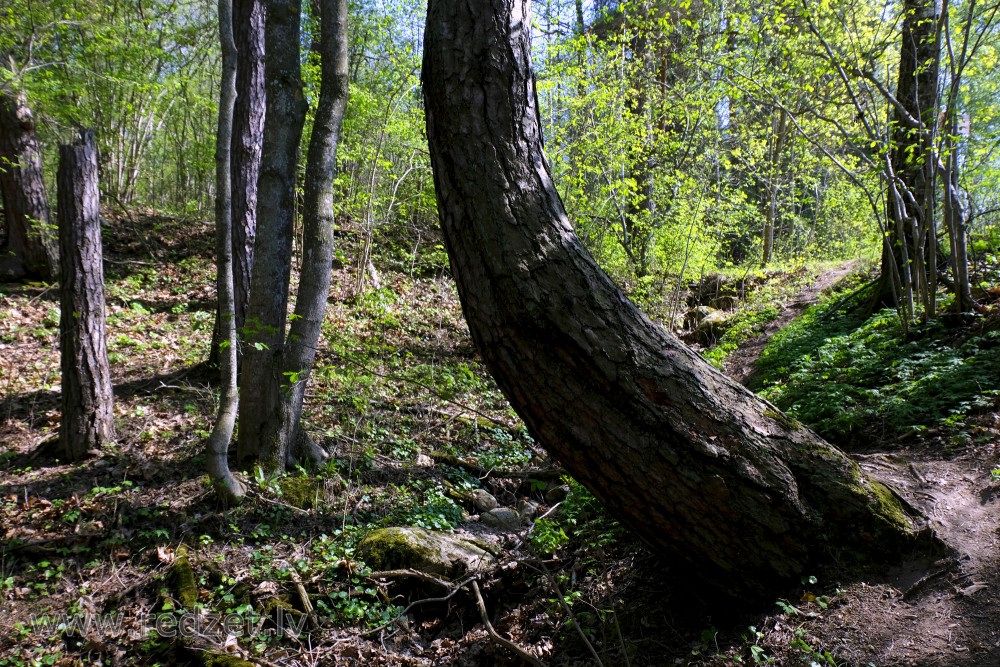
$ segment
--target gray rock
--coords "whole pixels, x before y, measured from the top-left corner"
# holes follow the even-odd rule
[[[570,487],[567,485],[558,485],[547,490],[545,497],[545,502],[550,505],[553,505],[563,501],[570,494]]]
[[[519,530],[521,526],[521,517],[515,510],[508,508],[500,507],[484,513],[480,515],[480,520],[483,524],[493,528],[501,530],[514,531]]]
[[[731,315],[723,311],[715,310],[705,317],[698,323],[696,331],[698,341],[704,344],[711,344],[724,332],[728,324]]]
[[[487,512],[498,507],[499,504],[495,497],[483,489],[476,489],[470,493],[470,502],[477,511],[482,512]]]
[[[362,539],[358,546],[357,555],[367,564],[377,570],[413,569],[433,575],[451,578],[467,573],[484,570],[495,561],[486,543],[470,537],[436,532],[417,527],[390,527],[375,530]]]
[[[717,310],[708,306],[700,305],[693,308],[686,313],[684,317],[686,327],[689,329],[696,329],[702,321],[718,312]]]
[[[538,503],[531,500],[523,499],[518,502],[518,513],[523,522],[529,522],[537,513],[539,505]]]

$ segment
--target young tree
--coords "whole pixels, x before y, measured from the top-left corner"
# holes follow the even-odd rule
[[[941,5],[935,0],[906,0],[904,4],[898,75],[890,131],[890,141],[886,167],[888,222],[882,260],[882,275],[877,296],[878,302],[885,305],[901,304],[910,319],[914,314],[914,296],[923,302],[925,316],[932,315],[936,285],[935,158],[933,146],[940,106],[939,83]]]
[[[222,60],[218,126],[216,140],[216,238],[219,329],[222,335],[219,352],[219,363],[221,380],[219,408],[216,421],[207,443],[207,469],[217,493],[225,505],[234,505],[240,502],[245,493],[242,483],[233,476],[228,465],[228,450],[238,412],[237,361],[237,344],[233,279],[233,218],[231,165],[234,103],[237,95],[237,50],[233,35],[233,15],[232,0],[219,0],[218,14]]]
[[[322,77],[321,91],[308,152],[303,213],[303,253],[299,287],[291,326],[286,333],[286,312],[291,265],[291,247],[297,148],[306,111],[299,64],[299,2],[271,2],[267,23],[267,107],[258,211],[258,230],[247,319],[247,348],[241,380],[242,393],[238,457],[242,466],[255,461],[270,471],[283,468],[297,459],[322,459],[327,455],[299,429],[305,385],[311,370],[328,299],[333,251],[333,179],[335,174],[337,142],[348,96],[347,0],[320,0],[320,54]]]
[[[103,286],[103,258],[100,228],[97,151],[92,131],[83,131],[79,143],[60,146],[60,161],[57,176],[57,187],[61,257],[60,345],[62,372],[62,415],[60,425],[60,449],[69,460],[79,460],[89,451],[96,450],[113,438],[113,400],[106,344],[105,305]]]
[[[494,377],[534,436],[615,514],[653,545],[682,562],[710,589],[733,596],[769,594],[824,557],[824,545],[880,557],[912,547],[921,523],[883,484],[863,473],[851,459],[717,371],[633,306],[584,250],[567,219],[542,152],[539,117],[530,66],[530,20],[527,0],[500,2],[431,0],[428,11],[423,76],[429,141],[441,221],[463,308],[474,341]]]
[[[22,93],[0,93],[0,192],[2,196],[7,234],[6,246],[0,249],[0,278],[15,279],[25,274],[46,280],[53,279],[59,275],[57,241],[50,225],[49,210],[41,164],[41,152],[35,133],[34,117]]]

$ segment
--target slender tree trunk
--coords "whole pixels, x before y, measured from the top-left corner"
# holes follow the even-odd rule
[[[527,0],[431,0],[426,28],[423,77],[429,145],[442,226],[466,319],[483,359],[531,433],[617,516],[659,550],[676,558],[707,589],[731,596],[771,595],[837,550],[882,558],[912,547],[919,519],[909,515],[885,485],[865,475],[851,459],[717,371],[631,304],[583,248],[567,219],[544,158],[530,66],[530,20]]]
[[[972,310],[978,305],[972,295],[969,268],[967,237],[967,224],[968,214],[958,180],[959,167],[958,162],[958,152],[959,148],[951,137],[957,135],[957,125],[952,121],[952,127],[948,129],[948,138],[945,142],[945,150],[947,154],[947,163],[942,174],[944,189],[943,214],[950,238],[951,266],[954,280],[955,312],[964,313]]]
[[[97,154],[93,133],[85,130],[77,144],[61,146],[57,180],[61,261],[60,344],[62,375],[62,417],[60,425],[60,449],[69,460],[77,460],[113,438],[113,399],[106,345],[105,306],[103,287],[103,261],[100,229]]]
[[[763,245],[761,265],[765,268],[770,264],[773,258],[773,253],[779,189],[779,173],[781,156],[785,140],[788,134],[787,113],[783,108],[775,111],[776,116],[773,122],[772,133],[770,140],[769,170],[767,187],[768,197],[763,234]]]
[[[233,21],[232,0],[218,0],[218,11],[222,64],[218,125],[216,140],[216,237],[218,306],[220,315],[219,322],[223,338],[219,352],[219,362],[221,380],[219,408],[216,421],[206,446],[207,470],[217,494],[225,506],[237,505],[246,493],[243,484],[232,475],[228,463],[228,449],[234,430],[238,409],[237,374],[237,343],[234,311],[231,174],[233,112],[236,95],[237,50],[233,37]]]
[[[231,236],[235,323],[238,342],[245,324],[257,223],[256,215],[266,99],[264,80],[264,32],[266,9],[263,0],[233,0],[233,31],[237,57],[236,92],[232,123],[231,156],[231,208],[232,231]],[[209,366],[221,368],[220,350],[219,346],[223,339],[222,307],[217,312],[209,359]],[[237,367],[242,357],[243,347],[236,342]]]
[[[928,289],[928,274],[935,269],[935,258],[928,251],[929,238],[934,235],[934,172],[933,141],[939,107],[938,79],[940,55],[939,6],[935,0],[905,0],[900,52],[900,61],[896,97],[904,111],[894,110],[890,133],[891,148],[889,156],[891,171],[887,194],[888,206],[888,235],[882,256],[882,276],[874,305],[900,305],[899,298],[923,303],[926,309],[930,304]],[[894,276],[910,277],[902,282],[903,294],[894,294]],[[889,263],[895,264],[895,272]]]
[[[34,118],[22,94],[8,95],[0,93],[0,194],[3,200],[7,237],[6,246],[0,249],[0,279],[15,279],[25,275],[46,280],[55,279],[59,274],[58,241],[51,225],[41,163],[41,152],[35,134]]]
[[[279,409],[280,421],[276,426],[275,441],[289,463],[296,458],[325,458],[325,454],[311,443],[299,429],[306,383],[313,365],[328,301],[334,246],[334,179],[337,167],[336,156],[339,134],[348,99],[348,58],[347,0],[319,0],[321,36],[318,49],[321,61],[322,82],[319,102],[312,131],[307,160],[303,214],[303,254],[294,316],[282,355],[282,374],[289,386],[281,393]]]
[[[301,8],[299,0],[274,0],[269,4],[266,26],[266,57],[267,104],[257,212],[258,234],[256,238],[246,324],[244,328],[245,347],[240,386],[242,396],[239,418],[238,462],[242,467],[256,460],[265,468],[271,470],[284,468],[286,455],[273,439],[273,426],[280,422],[278,408],[283,385],[287,385],[289,379],[280,376],[280,358],[286,325],[288,292],[290,277],[298,148],[306,111],[299,61],[300,20]]]

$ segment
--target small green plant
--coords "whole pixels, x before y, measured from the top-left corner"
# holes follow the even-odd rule
[[[541,518],[534,522],[529,538],[530,543],[535,550],[540,553],[546,555],[551,555],[568,542],[569,538],[563,529],[556,521],[545,518]]]
[[[804,628],[797,628],[795,632],[795,637],[791,642],[790,647],[798,652],[802,658],[808,662],[809,667],[836,667],[837,663],[835,659],[829,651],[821,650],[814,648],[809,642]]]
[[[776,605],[781,609],[782,613],[788,616],[795,616],[802,615],[802,611],[787,601],[782,599],[776,600]]]
[[[440,484],[436,482],[421,482],[412,484],[420,495],[416,502],[399,517],[402,523],[422,527],[430,530],[451,531],[463,520],[462,509],[455,501],[448,497]]]
[[[747,651],[750,661],[755,665],[762,665],[773,664],[775,659],[767,655],[765,649],[759,644],[765,635],[754,626],[748,626],[749,633],[742,636],[743,640],[747,647]]]

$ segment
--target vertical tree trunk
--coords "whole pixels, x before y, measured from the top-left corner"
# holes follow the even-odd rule
[[[766,268],[771,262],[773,258],[773,253],[779,189],[779,173],[782,150],[789,131],[786,110],[782,108],[774,112],[775,116],[772,127],[772,134],[769,140],[769,147],[770,151],[768,163],[769,167],[767,190],[769,197],[766,205],[765,222],[763,233],[762,268]]]
[[[231,473],[228,463],[228,449],[234,429],[238,408],[237,375],[237,345],[234,309],[231,174],[233,112],[236,94],[237,53],[232,31],[233,21],[232,0],[218,0],[218,12],[222,65],[216,146],[216,228],[217,284],[219,321],[222,338],[219,351],[219,363],[221,382],[219,407],[216,421],[206,446],[207,470],[220,500],[227,506],[238,504],[245,494],[245,488]]]
[[[263,138],[265,109],[264,60],[264,30],[266,10],[263,0],[233,0],[234,22],[234,37],[238,58],[236,77],[236,99],[233,114],[232,151],[232,214],[233,228],[232,241],[234,268],[233,274],[236,321],[237,330],[244,326],[249,293],[254,241],[256,233],[256,213]]]
[[[916,523],[885,486],[864,474],[848,457],[723,375],[638,310],[597,266],[571,229],[544,158],[530,66],[530,20],[527,0],[431,0],[426,27],[423,77],[429,145],[442,226],[466,319],[482,358],[533,435],[616,515],[664,554],[673,556],[706,589],[732,596],[768,596],[829,556],[829,549],[885,558],[913,546]]]
[[[0,278],[13,279],[26,275],[47,280],[54,279],[60,274],[56,235],[51,225],[41,163],[41,153],[35,134],[34,118],[22,94],[8,95],[0,93],[0,193],[3,198],[6,228],[8,233],[6,247],[0,248]]]
[[[266,356],[253,347],[244,365],[244,389],[270,383],[265,391],[256,391],[251,399],[244,398],[240,424],[240,461],[244,464],[251,459],[261,462],[266,469],[280,469],[298,459],[325,459],[325,452],[313,445],[299,428],[306,382],[311,371],[324,317],[328,297],[334,245],[333,181],[336,171],[336,150],[348,93],[347,0],[319,0],[321,36],[317,48],[320,56],[322,77],[321,92],[308,153],[303,214],[303,254],[298,295],[287,339],[283,343],[284,321],[277,330],[279,336],[267,344],[273,353]],[[257,250],[251,296],[250,323],[257,317],[258,267],[264,256],[265,218],[261,211],[261,235]],[[291,197],[293,182],[287,182],[287,196]],[[280,117],[269,109],[267,118]],[[274,96],[273,91],[268,91],[269,106]],[[269,43],[269,63],[274,53]],[[282,261],[290,261],[290,256],[280,255]]]
[[[263,0],[233,0],[233,36],[236,53],[236,92],[232,120],[231,157],[231,245],[235,324],[238,340],[245,324],[257,223],[256,215],[265,112],[264,59],[264,32],[266,9]],[[221,306],[217,313],[209,359],[210,366],[221,367],[220,346],[224,337]],[[237,367],[242,356],[243,346],[236,344]]]
[[[280,394],[279,419],[274,436],[265,439],[276,443],[288,463],[294,458],[324,458],[325,454],[310,443],[304,434],[298,432],[306,383],[313,365],[328,301],[334,246],[334,179],[337,167],[336,156],[340,129],[348,99],[348,57],[347,0],[319,0],[321,34],[318,49],[321,61],[321,92],[308,151],[303,210],[303,253],[294,316],[282,354],[282,375],[288,386]]]
[[[78,144],[61,146],[57,179],[60,247],[61,253],[61,291],[60,344],[62,375],[62,417],[60,427],[60,448],[68,460],[79,460],[89,451],[98,449],[113,437],[112,391],[106,346],[105,307],[103,287],[103,260],[100,228],[97,154],[92,131],[84,131]]]
[[[301,6],[299,0],[274,0],[269,4],[266,26],[266,57],[267,104],[257,211],[258,234],[256,238],[246,324],[244,328],[245,348],[240,384],[242,396],[239,418],[238,462],[242,466],[257,460],[267,469],[279,469],[285,466],[284,454],[270,437],[272,425],[279,422],[278,408],[282,384],[289,380],[280,376],[280,357],[286,325],[288,292],[290,277],[298,148],[306,111],[299,61],[300,20]]]
[[[901,305],[899,299],[922,301],[925,309],[930,306],[929,274],[934,271],[935,258],[928,250],[928,244],[936,232],[934,224],[934,169],[933,142],[939,107],[938,79],[940,55],[940,6],[936,0],[905,0],[900,50],[900,61],[896,97],[902,109],[894,109],[890,132],[890,180],[887,195],[887,238],[883,250],[881,279],[875,305]],[[894,281],[902,288],[903,294],[895,294]]]

